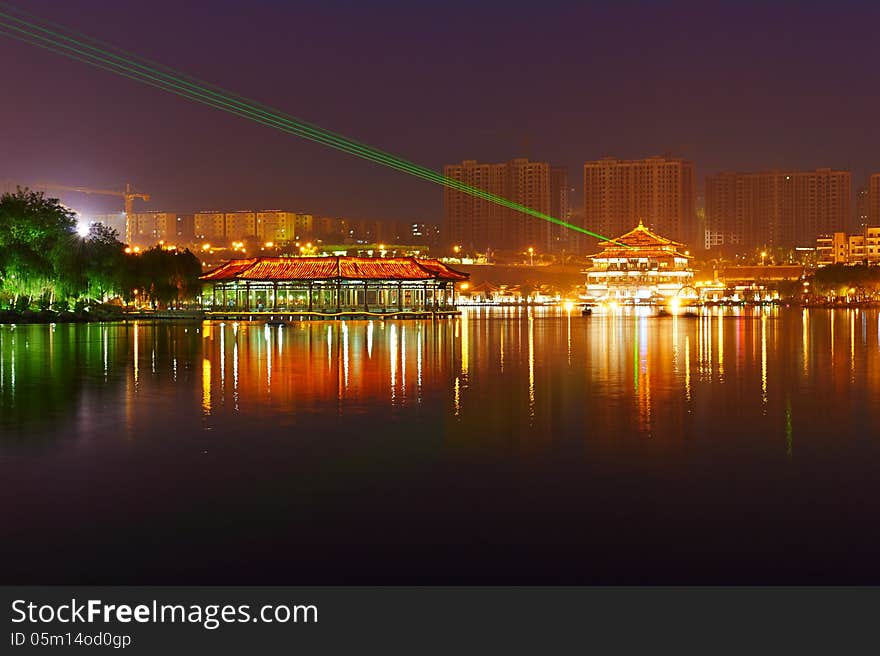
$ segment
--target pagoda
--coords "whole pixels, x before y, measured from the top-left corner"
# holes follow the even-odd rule
[[[586,300],[598,302],[643,303],[664,303],[673,297],[682,296],[685,289],[692,290],[693,271],[688,264],[692,257],[682,244],[656,234],[644,225],[641,219],[634,229],[616,238],[600,242],[601,252],[591,256],[593,266],[586,271]]]

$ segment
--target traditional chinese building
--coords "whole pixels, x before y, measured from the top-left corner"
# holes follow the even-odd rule
[[[662,302],[692,289],[693,272],[689,265],[690,254],[683,250],[683,244],[663,237],[651,231],[640,221],[637,227],[615,239],[601,242],[602,251],[591,256],[593,265],[586,273],[586,300],[638,303]]]
[[[455,284],[468,279],[468,274],[459,272],[438,261],[411,257],[390,258],[338,257],[267,257],[233,260],[202,275],[201,279],[206,288],[203,297],[206,310],[227,313],[279,312],[324,314],[381,313],[454,310],[455,305]]]

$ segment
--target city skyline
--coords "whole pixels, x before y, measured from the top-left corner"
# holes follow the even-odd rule
[[[878,135],[870,130],[879,102],[864,83],[878,47],[873,40],[857,38],[879,11],[867,3],[844,3],[831,18],[808,7],[762,8],[752,2],[714,10],[691,5],[685,13],[637,2],[617,7],[574,7],[552,2],[536,10],[507,8],[504,32],[472,30],[439,10],[418,15],[434,27],[415,40],[394,27],[414,16],[397,2],[346,11],[345,21],[326,20],[333,9],[265,2],[259,32],[224,12],[221,2],[210,15],[191,8],[176,12],[173,26],[160,18],[172,4],[160,1],[141,9],[90,0],[74,9],[50,0],[34,0],[27,8],[159,61],[181,67],[242,92],[268,88],[257,96],[299,114],[440,169],[444,163],[466,159],[502,162],[522,156],[567,168],[570,182],[583,162],[610,156],[629,160],[667,152],[695,162],[698,187],[705,176],[723,170],[847,168],[856,187],[880,167]],[[207,204],[232,208],[294,205],[314,214],[383,216],[434,222],[443,214],[438,189],[312,146],[278,138],[269,132],[110,77],[4,39],[0,55],[30,62],[28,72],[14,68],[10,82],[21,90],[14,104],[0,108],[0,136],[7,154],[0,163],[0,179],[48,179],[61,184],[120,186],[129,180],[156,195],[155,206],[193,213]],[[291,67],[289,62],[306,46],[323,54],[313,68]],[[475,56],[437,57],[451,39],[464,40]],[[556,26],[551,48],[520,48],[516,38],[528,37],[531,44],[547,42],[538,27]],[[610,46],[632,43],[643,47],[619,57],[604,56]],[[663,68],[640,53],[661,47],[666,57]],[[502,70],[494,64],[502,55],[521,65]],[[112,207],[110,200],[91,199],[95,212]],[[580,185],[574,184],[573,208],[582,204]],[[173,161],[176,183],[168,184],[164,176]],[[403,47],[415,54],[413,61],[394,55]],[[684,21],[680,31],[670,30],[672,15]],[[213,35],[221,46],[204,49],[205,38]],[[497,72],[491,79],[478,74],[488,66]],[[355,30],[361,25],[373,30],[370,39]],[[855,102],[831,103],[841,93]],[[124,34],[108,27],[126,24]],[[45,84],[26,84],[31,75]],[[468,94],[463,105],[456,90]],[[555,95],[565,102],[544,102]]]

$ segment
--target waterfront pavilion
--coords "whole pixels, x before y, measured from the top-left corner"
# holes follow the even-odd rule
[[[332,256],[328,257],[267,257],[233,260],[204,274],[200,278],[204,286],[203,305],[211,311],[225,313],[286,312],[324,315],[366,313],[443,312],[455,310],[455,284],[468,279],[468,274],[457,271],[436,260],[411,257],[380,258]]]

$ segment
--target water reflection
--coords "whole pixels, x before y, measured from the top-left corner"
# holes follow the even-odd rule
[[[87,426],[124,408],[122,422],[133,432],[149,431],[149,416],[160,404],[177,417],[197,415],[218,426],[230,414],[289,419],[298,415],[366,415],[380,420],[391,412],[424,407],[457,420],[456,435],[472,430],[470,440],[497,434],[560,433],[575,439],[608,439],[612,435],[651,435],[672,439],[707,427],[720,418],[737,418],[747,431],[780,433],[791,453],[791,436],[810,395],[841,402],[855,394],[867,400],[863,410],[873,421],[880,384],[880,317],[876,311],[763,310],[705,310],[697,317],[661,318],[638,313],[583,318],[566,309],[471,310],[458,319],[404,322],[383,321],[305,322],[276,327],[259,324],[38,326],[0,326],[0,402],[2,427],[26,434],[31,423],[84,421]],[[99,410],[81,398],[97,393],[114,399]],[[836,324],[843,320],[849,324],[844,332]],[[845,350],[835,350],[838,341],[845,341]],[[836,359],[846,352],[846,365]]]

